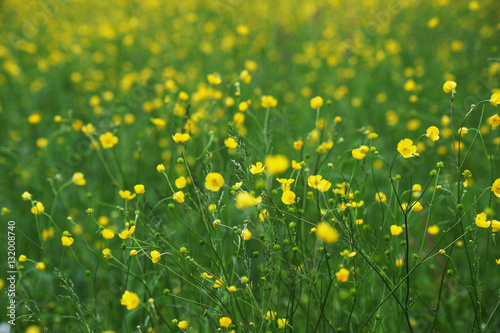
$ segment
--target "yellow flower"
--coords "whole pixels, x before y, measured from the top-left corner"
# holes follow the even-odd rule
[[[28,117],[28,122],[31,124],[37,124],[41,122],[41,117],[40,113],[36,112],[32,114]]]
[[[269,107],[273,107],[277,106],[277,100],[272,96],[267,96],[263,95],[261,99],[261,106],[266,108]]]
[[[298,141],[294,141],[293,144],[294,149],[299,150],[301,150],[303,146],[303,144],[304,144],[302,140],[296,140]]]
[[[189,99],[189,95],[186,92],[182,91],[179,94],[179,99],[183,101],[187,101]]]
[[[284,204],[289,205],[293,204],[295,201],[296,196],[294,192],[290,191],[285,191],[284,193],[283,191],[282,197],[281,199]]]
[[[293,179],[279,178],[275,179],[280,183],[282,184],[282,190],[285,191],[290,191],[290,186],[295,180]]]
[[[174,201],[175,201],[179,203],[183,203],[185,198],[185,196],[183,192],[184,191],[178,191],[173,194],[173,197]]]
[[[180,189],[184,188],[186,185],[187,181],[185,177],[182,176],[178,178],[175,181],[175,186]]]
[[[92,135],[96,130],[94,126],[90,123],[87,124],[82,126],[81,129],[81,130],[84,134],[84,135],[88,137]]]
[[[235,293],[237,290],[236,286],[230,286],[229,288],[228,286],[228,291],[232,293]]]
[[[257,162],[256,164],[251,166],[250,168],[250,172],[253,174],[259,174],[263,172],[265,168],[262,163],[263,162]]]
[[[145,193],[145,189],[144,185],[140,184],[138,184],[134,186],[134,190],[137,194],[141,194]]]
[[[357,148],[351,151],[352,155],[355,159],[362,160],[366,155],[366,154],[362,152],[360,148]]]
[[[500,265],[500,257],[499,259],[495,259],[496,264],[499,265]]]
[[[100,135],[99,139],[103,148],[104,149],[108,149],[113,147],[114,145],[118,143],[119,139],[110,132],[103,133],[105,134]]]
[[[74,243],[74,239],[71,237],[66,236],[62,236],[61,241],[63,246],[69,247],[70,246]]]
[[[259,219],[262,223],[263,222],[269,218],[269,214],[267,210],[265,209],[263,209],[261,213],[259,215]]]
[[[491,191],[493,191],[495,195],[496,196],[500,198],[500,178],[497,178],[492,185],[492,187]]]
[[[496,114],[488,118],[488,123],[494,128],[495,128],[500,125],[500,116],[499,118],[498,114]]]
[[[294,170],[298,170],[297,171],[302,169],[302,167],[301,163],[297,162],[294,160],[292,160],[292,167]]]
[[[136,250],[131,250],[129,253],[130,256],[133,257],[137,256],[138,251]]]
[[[387,199],[385,194],[381,192],[377,192],[375,196],[375,200],[380,203],[387,201],[385,200]]]
[[[221,326],[226,328],[230,326],[232,322],[232,320],[228,317],[223,317],[219,319],[220,326]]]
[[[212,213],[216,211],[217,207],[215,204],[210,204],[208,209],[210,209],[208,210]]]
[[[319,184],[322,179],[322,176],[320,175],[312,175],[308,177],[308,186],[312,187],[316,189],[318,188]]]
[[[266,315],[264,317],[265,319],[270,321],[271,320],[275,320],[277,315],[277,312],[275,311],[267,311]]]
[[[236,196],[236,208],[242,210],[252,207],[254,204],[254,199],[255,199],[253,195],[247,192],[239,192]]]
[[[178,327],[181,329],[185,329],[189,326],[188,325],[187,321],[181,321],[178,323]]]
[[[121,304],[126,306],[128,310],[132,310],[138,307],[140,303],[140,300],[137,294],[126,290],[122,296],[121,300]]]
[[[46,267],[44,263],[42,262],[38,262],[36,265],[36,267],[38,271],[42,271],[45,270],[45,266]]]
[[[163,119],[159,118],[150,118],[150,121],[155,125],[156,125],[159,130],[164,129],[166,127],[167,123],[167,121]]]
[[[26,191],[21,195],[23,200],[26,201],[30,201],[32,199],[32,195],[28,192]]]
[[[233,149],[237,147],[238,145],[234,138],[230,137],[224,140],[224,142],[225,146],[228,148]]]
[[[223,280],[221,277],[220,279],[216,279],[216,280],[212,287],[215,288],[219,288],[223,286],[224,284]]]
[[[289,321],[285,318],[281,318],[277,319],[277,322],[279,329],[283,330],[288,324]]]
[[[457,85],[456,82],[452,81],[446,81],[443,86],[443,91],[446,93],[450,93],[455,92],[455,89]]]
[[[157,170],[157,171],[161,173],[165,171],[165,166],[163,164],[159,164],[159,166],[158,164],[156,168]]]
[[[330,225],[329,223],[325,222],[321,222],[317,225],[316,229],[316,233],[317,237],[325,243],[329,244],[336,243],[338,240],[339,236],[337,230]]]
[[[156,263],[160,261],[161,256],[160,252],[159,252],[155,250],[153,251],[151,251],[150,256],[151,254],[151,259],[153,263]]]
[[[460,127],[462,128],[459,128],[458,133],[461,137],[467,136],[468,134],[468,128],[464,127]]]
[[[325,192],[329,190],[332,184],[332,183],[326,180],[327,179],[322,179],[317,186],[317,189],[322,192]]]
[[[215,192],[219,191],[220,189],[224,184],[224,179],[221,174],[217,173],[209,173],[206,177],[205,181],[205,185],[206,189]]]
[[[403,231],[402,227],[395,225],[391,225],[390,229],[393,236],[397,236],[403,232]]]
[[[240,103],[238,107],[239,111],[244,112],[248,110],[248,103],[244,101]]]
[[[72,181],[75,185],[80,186],[84,186],[86,183],[86,181],[84,177],[84,174],[80,172],[75,172],[72,178]]]
[[[421,203],[417,201],[417,202],[414,203],[412,207],[412,210],[416,212],[418,212],[422,210],[423,208],[424,207],[420,204]]]
[[[433,226],[429,226],[427,230],[427,233],[431,235],[435,235],[439,233],[440,229],[439,226],[435,225],[431,225]]]
[[[413,145],[413,141],[409,139],[403,139],[405,140],[401,140],[398,144],[397,149],[401,154],[404,158],[410,158],[417,150],[417,146]]]
[[[133,196],[129,190],[122,191],[124,190],[120,190],[119,193],[120,196],[124,199],[129,200],[133,200],[131,199],[135,198],[136,194],[133,194]]]
[[[31,207],[31,212],[36,215],[41,215],[44,211],[44,207],[42,203],[40,202],[36,202],[32,208]]]
[[[19,260],[19,262],[25,262],[27,259],[26,255],[20,255]]]
[[[435,126],[431,126],[427,129],[426,134],[426,136],[432,141],[437,141],[439,138],[439,129]]]
[[[310,100],[310,104],[311,108],[315,109],[320,108],[323,104],[323,100],[320,96],[316,96]]]
[[[476,225],[482,228],[487,228],[490,226],[491,222],[492,221],[487,221],[486,218],[487,218],[485,213],[481,213],[476,215],[475,221]]]
[[[490,101],[491,105],[495,106],[496,108],[499,103],[500,105],[500,93],[495,93],[491,95]]]
[[[500,231],[500,221],[494,220],[492,220],[491,223],[492,228],[492,232],[495,232]]]
[[[173,140],[177,143],[184,143],[190,139],[190,135],[187,133],[181,134],[183,133],[177,133],[174,135],[172,135]]]
[[[218,85],[222,82],[221,77],[217,74],[209,74],[208,76],[207,74],[207,79],[209,83],[209,84],[214,85]]]
[[[111,250],[108,248],[104,248],[102,252],[104,257],[107,259],[113,258],[112,257]]]
[[[398,267],[400,267],[404,265],[403,259],[396,259],[395,261],[395,265]]]
[[[345,268],[341,268],[338,272],[335,273],[337,281],[340,282],[344,283],[348,281],[350,273],[350,271]]]
[[[280,174],[286,171],[288,168],[290,164],[288,159],[286,156],[278,154],[279,155],[270,155],[266,156],[264,162],[265,166],[271,175]]]
[[[110,239],[114,238],[115,235],[113,231],[109,229],[104,229],[103,231],[102,229],[101,235],[106,239]]]
[[[242,234],[241,235],[244,240],[247,241],[252,238],[252,234],[249,230],[245,228],[242,232]]]
[[[122,231],[119,235],[120,238],[122,239],[126,239],[132,235],[135,230],[135,225],[128,230],[126,229]]]

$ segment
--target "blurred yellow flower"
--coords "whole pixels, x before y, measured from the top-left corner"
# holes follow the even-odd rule
[[[263,172],[265,168],[262,162],[257,162],[256,164],[251,166],[250,168],[250,172],[253,174],[259,174]]]
[[[439,226],[435,225],[431,225],[433,226],[429,226],[427,230],[427,233],[431,235],[435,235],[439,233],[440,229]]]
[[[156,168],[157,170],[157,171],[161,173],[165,171],[165,166],[163,164],[159,164],[159,166],[158,164]]]
[[[246,227],[242,232],[242,234],[241,235],[244,240],[247,241],[252,238],[252,234]]]
[[[253,195],[247,192],[239,192],[236,196],[236,208],[242,210],[252,207],[254,204],[254,199],[255,199]]]
[[[439,130],[436,126],[432,126],[428,128],[426,132],[426,136],[432,141],[437,141],[439,138]]]
[[[161,256],[160,252],[159,252],[155,250],[154,251],[150,251],[152,252],[150,253],[152,262],[155,263],[159,262],[161,258]]]
[[[134,232],[136,227],[135,228],[135,225],[128,230],[126,229],[122,231],[119,235],[120,238],[122,239],[126,239],[131,236]]]
[[[177,143],[184,143],[190,139],[190,135],[187,133],[181,134],[183,133],[177,133],[174,135],[172,135],[173,140]]]
[[[132,310],[138,307],[140,303],[140,300],[137,294],[126,290],[122,296],[121,301],[120,299],[121,304],[126,306],[127,310]]]
[[[136,194],[133,194],[133,196],[129,190],[121,190],[120,189],[119,194],[123,199],[129,200],[133,200],[131,199],[135,198]]]
[[[495,128],[500,125],[500,116],[499,118],[498,114],[496,114],[488,118],[488,123],[494,128]]]
[[[397,236],[403,232],[403,231],[402,227],[395,225],[391,225],[390,229],[393,236]]]
[[[500,178],[497,178],[492,185],[492,187],[491,191],[493,191],[495,195],[496,196],[500,198]]]
[[[446,81],[443,86],[443,91],[446,93],[450,93],[455,92],[455,89],[457,85],[456,82],[452,81]]]
[[[185,330],[183,329],[187,329],[188,325],[187,321],[180,321],[177,325],[179,328]]]
[[[228,148],[233,149],[237,147],[238,145],[238,144],[234,138],[230,137],[224,140],[224,145]]]
[[[99,139],[103,148],[103,149],[107,149],[111,148],[118,143],[119,139],[110,132],[103,133],[105,134],[100,135]]]
[[[44,211],[44,207],[42,203],[40,202],[36,202],[32,208],[31,207],[31,212],[36,215],[41,215]]]
[[[144,185],[140,184],[138,184],[134,186],[134,190],[137,194],[141,194],[145,193],[145,189]]]
[[[337,281],[343,283],[347,282],[349,278],[350,272],[349,270],[345,268],[341,268],[338,272],[335,273]]]
[[[220,326],[227,328],[228,327],[231,325],[232,321],[229,317],[223,317],[219,319]]]
[[[183,203],[185,198],[185,196],[183,192],[184,191],[178,191],[173,194],[173,199],[178,203]]]
[[[83,173],[81,172],[75,172],[72,178],[72,181],[75,185],[80,186],[84,186],[86,183],[86,181]]]
[[[107,259],[108,259],[112,258],[112,254],[110,249],[108,248],[106,248],[102,250],[103,256]]]
[[[282,197],[281,199],[283,203],[287,205],[290,205],[296,202],[295,201],[296,196],[294,192],[290,191],[285,191],[284,193],[283,191]]]
[[[277,106],[277,100],[272,96],[262,96],[261,101],[261,106],[265,108],[269,107],[273,107]]]
[[[483,228],[487,228],[490,226],[491,222],[492,221],[486,221],[487,217],[485,213],[481,213],[476,215],[475,222],[477,226]]]
[[[110,239],[114,238],[115,235],[113,231],[109,229],[103,229],[101,233],[102,237],[106,239]]]
[[[23,200],[26,201],[30,201],[32,199],[32,195],[28,192],[26,191],[21,195]]]
[[[186,185],[187,181],[185,177],[182,176],[178,178],[175,181],[175,186],[180,189],[184,188]]]
[[[339,236],[337,230],[328,223],[326,222],[321,222],[317,225],[316,229],[316,233],[317,237],[325,243],[330,244],[336,243],[338,240]]]
[[[293,144],[294,149],[299,150],[301,150],[303,146],[303,144],[304,144],[302,140],[296,140],[298,141],[294,141]]]
[[[41,271],[45,270],[46,267],[44,263],[42,262],[38,262],[36,265],[36,269],[39,271]]]
[[[323,104],[323,98],[319,96],[316,96],[310,100],[310,104],[311,108],[315,109],[320,108]]]
[[[500,104],[500,93],[495,93],[491,95],[490,100],[491,105],[492,105],[496,107],[497,107],[498,104]]]
[[[74,241],[73,237],[63,236],[62,235],[61,241],[63,246],[69,247],[70,246],[74,243]]]

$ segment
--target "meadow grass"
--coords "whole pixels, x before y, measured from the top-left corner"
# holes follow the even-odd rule
[[[15,332],[453,332],[499,332],[500,253],[495,236],[500,229],[499,118],[498,113],[500,60],[498,52],[500,6],[494,1],[360,1],[355,3],[337,0],[291,1],[98,1],[54,0],[19,2],[8,0],[0,2],[0,186],[2,261],[0,308],[10,305],[8,262],[15,265]],[[3,314],[0,323],[11,320]]]

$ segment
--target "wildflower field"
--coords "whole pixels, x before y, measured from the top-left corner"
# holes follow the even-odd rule
[[[500,246],[495,239],[500,227],[500,116],[500,3],[496,0],[469,1],[433,0],[315,0],[311,1],[219,0],[128,0],[0,0],[0,332],[157,332],[500,332]]]

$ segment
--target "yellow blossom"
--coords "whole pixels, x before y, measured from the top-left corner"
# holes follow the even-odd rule
[[[403,232],[403,231],[402,227],[395,225],[391,225],[390,229],[393,236],[397,236]]]
[[[184,330],[187,329],[188,325],[187,321],[180,321],[177,325],[179,328]]]
[[[183,192],[184,191],[178,191],[173,194],[173,199],[178,203],[183,203],[185,198],[185,196]]]
[[[224,179],[221,174],[217,173],[209,173],[206,177],[205,181],[205,185],[206,189],[215,192],[219,191],[220,189],[224,184]]]
[[[455,89],[457,85],[456,82],[452,81],[446,81],[443,86],[443,91],[446,93],[450,93],[455,92]]]
[[[154,251],[150,251],[152,252],[150,253],[152,262],[155,263],[159,262],[161,258],[161,256],[160,252],[159,252],[155,250]]]
[[[248,110],[248,106],[249,107],[247,102],[244,101],[240,103],[238,107],[238,110],[242,112],[244,112]]]
[[[103,229],[101,233],[102,237],[106,239],[110,239],[114,238],[115,235],[113,231],[109,229]]]
[[[135,225],[128,230],[126,229],[122,231],[119,235],[119,236],[121,239],[125,239],[131,236],[135,230]]]
[[[103,133],[105,134],[100,135],[99,139],[103,148],[103,149],[107,149],[111,148],[118,143],[119,139],[110,132]]]
[[[286,171],[289,167],[290,163],[287,157],[283,155],[277,154],[279,155],[269,155],[265,157],[264,163],[266,168],[269,172],[271,175],[280,174]]]
[[[317,225],[316,229],[316,233],[317,237],[325,243],[329,244],[336,243],[338,240],[339,236],[337,230],[330,225],[329,223],[325,222],[321,222]]]
[[[187,181],[185,177],[182,176],[178,178],[175,181],[175,186],[180,189],[184,188],[186,185]]]
[[[36,215],[41,215],[44,211],[44,207],[42,203],[40,202],[36,202],[32,208],[31,207],[31,212]]]
[[[242,232],[242,234],[241,235],[244,240],[247,241],[252,238],[252,234],[249,230],[245,228]]]
[[[74,241],[73,237],[63,236],[62,235],[61,241],[63,246],[69,247],[70,246],[74,243]]]
[[[500,221],[496,220],[492,220],[491,223],[492,228],[492,232],[496,232],[500,231]]]
[[[79,172],[75,172],[73,176],[72,177],[72,181],[75,185],[80,186],[84,186],[86,183],[86,181],[83,173]]]
[[[133,200],[131,199],[135,198],[136,194],[133,194],[133,196],[129,190],[122,191],[124,190],[120,190],[119,193],[120,196],[124,199],[129,200]]]
[[[273,96],[269,96],[263,95],[261,99],[261,106],[265,108],[269,107],[273,107],[277,106],[277,101]]]
[[[495,128],[500,125],[500,116],[499,118],[498,114],[496,114],[488,118],[488,123],[494,128]]]
[[[102,250],[103,256],[107,259],[113,258],[112,257],[111,250],[108,248],[106,248]]]
[[[301,150],[303,146],[303,144],[304,144],[302,140],[296,140],[298,141],[294,141],[293,144],[294,149],[299,150]]]
[[[494,105],[492,106],[497,107],[498,104],[500,104],[500,93],[495,93],[491,95],[490,100],[491,105]]]
[[[421,203],[417,201],[413,204],[412,209],[413,211],[418,212],[422,210],[423,208],[424,207],[420,204]]]
[[[236,208],[242,210],[252,207],[254,203],[254,199],[255,199],[253,195],[247,192],[239,192],[236,196]]]
[[[145,193],[145,189],[144,185],[140,184],[138,184],[134,186],[134,190],[137,194],[141,194]]]
[[[237,147],[238,145],[238,144],[234,138],[230,137],[226,139],[225,138],[224,143],[227,148],[233,149]]]
[[[126,306],[128,310],[132,310],[138,307],[140,303],[140,300],[137,294],[126,290],[122,296],[121,300],[121,304]]]
[[[281,199],[283,203],[287,205],[290,205],[296,202],[295,201],[296,196],[294,192],[290,191],[285,191],[284,193],[283,191],[282,197]]]
[[[335,273],[337,281],[343,283],[347,282],[349,278],[350,272],[350,271],[345,268],[341,268],[338,272]]]
[[[437,141],[439,138],[439,129],[435,126],[431,126],[427,129],[426,136],[432,141]]]
[[[311,108],[315,109],[320,108],[323,104],[323,100],[320,96],[316,96],[310,100],[310,104]]]
[[[159,173],[160,171],[160,173],[165,171],[165,168],[163,164],[158,164],[156,168]]]
[[[229,317],[223,317],[219,319],[220,326],[227,328],[228,327],[231,325],[232,321]]]
[[[28,192],[26,191],[21,195],[23,200],[26,201],[30,201],[32,199],[32,195]]]
[[[262,162],[257,162],[256,164],[251,166],[250,168],[250,172],[253,174],[259,174],[263,172],[265,168],[265,167]]]
[[[293,179],[279,178],[275,179],[280,183],[282,184],[282,190],[285,191],[290,191],[290,186],[295,180]]]
[[[431,225],[433,226],[429,226],[427,230],[427,233],[431,235],[435,235],[439,233],[440,229],[439,226],[435,225]]]
[[[486,218],[487,218],[485,213],[481,213],[476,215],[475,221],[476,225],[482,228],[487,228],[490,226],[491,222],[492,221],[487,221]]]
[[[287,326],[289,321],[285,318],[280,318],[278,319],[277,320],[278,328],[282,330]]]
[[[499,197],[500,199],[500,178],[497,178],[492,185],[492,187],[491,191],[494,192],[495,196]]]
[[[214,85],[218,85],[222,82],[221,77],[217,74],[210,74],[206,76],[209,83],[210,84],[216,86]]]
[[[360,148],[357,148],[351,151],[352,155],[355,159],[362,160],[366,155],[366,154],[361,152]]]
[[[410,158],[417,150],[417,146],[413,145],[413,141],[409,139],[403,139],[405,140],[401,140],[398,144],[397,149],[401,154],[404,158]]]
[[[292,160],[292,168],[295,170],[301,170],[302,166],[301,163],[297,162],[294,160]]]
[[[187,133],[181,134],[183,133],[177,133],[174,135],[172,135],[173,140],[177,143],[184,143],[190,139],[190,135]]]
[[[38,262],[36,265],[37,270],[40,271],[46,270],[45,269],[46,267],[44,263],[42,262]]]

